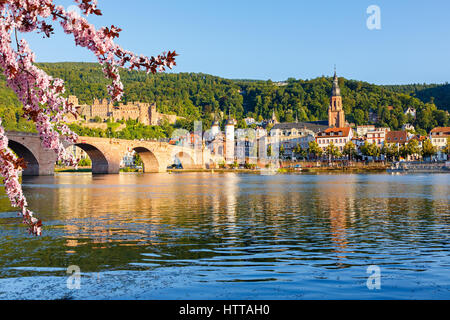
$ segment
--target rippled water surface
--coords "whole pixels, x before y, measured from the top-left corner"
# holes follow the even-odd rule
[[[0,299],[351,299],[450,299],[450,175],[279,175],[271,176],[227,174],[184,173],[180,174],[128,174],[97,176],[86,174],[61,174],[54,177],[24,178],[24,189],[31,207],[44,220],[44,237],[34,238],[28,236],[4,194],[0,190]],[[81,269],[81,289],[67,290],[67,268],[73,264]],[[369,290],[367,284],[369,265],[379,266],[381,271],[381,290]]]

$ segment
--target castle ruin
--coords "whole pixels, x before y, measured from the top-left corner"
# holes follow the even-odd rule
[[[151,104],[138,102],[133,102],[125,104],[121,103],[117,106],[113,105],[110,100],[104,99],[101,100],[95,99],[92,105],[80,105],[77,96],[69,96],[68,101],[76,107],[78,115],[88,121],[98,117],[105,121],[109,119],[114,120],[135,120],[145,125],[161,125],[165,118],[171,125],[175,123],[179,117],[175,115],[170,115],[157,112],[155,103]],[[68,120],[70,122],[76,121],[75,117],[69,115]]]

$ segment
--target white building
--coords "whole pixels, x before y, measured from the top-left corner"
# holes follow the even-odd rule
[[[369,144],[373,144],[374,143],[379,147],[381,148],[383,145],[385,141],[386,137],[386,131],[383,129],[374,129],[376,130],[367,132],[366,136],[366,140]]]
[[[415,109],[411,107],[410,107],[405,111],[405,115],[410,115],[414,118],[416,118],[416,109]]]
[[[402,130],[405,131],[415,131],[415,127],[412,125],[408,123],[409,124],[405,124],[402,126]]]
[[[248,126],[256,123],[255,119],[250,117],[248,117],[244,119],[245,122]]]
[[[366,136],[369,131],[374,131],[376,130],[375,125],[364,125],[360,126],[357,126],[357,128],[356,132],[358,136],[363,137],[361,136]]]
[[[321,132],[317,135],[316,140],[319,146],[325,151],[328,146],[332,143],[338,148],[340,152],[342,152],[346,144],[353,139],[354,135],[353,131],[349,126],[344,128],[331,128],[324,130],[326,131]]]
[[[135,161],[135,154],[136,154],[134,150],[128,150],[126,154],[124,156],[120,164],[121,167],[134,167]]]
[[[87,159],[88,157],[87,153],[83,150],[75,145],[73,145],[69,147],[68,146],[67,151],[68,151],[72,153],[75,157],[77,159],[84,160],[82,159]]]
[[[220,130],[220,126],[218,121],[216,121],[218,120],[214,121],[212,126],[211,129],[211,134],[213,140],[215,136],[219,134]]]
[[[430,133],[430,140],[434,146],[438,149],[437,159],[440,160],[448,160],[448,155],[442,150],[447,146],[448,140],[450,137],[450,127],[438,127],[433,129]]]
[[[315,140],[315,133],[325,129],[327,127],[321,124],[313,123],[300,123],[296,122],[294,123],[286,123],[276,124],[272,129],[270,133],[269,143],[272,145],[279,142],[279,147],[283,146],[284,150],[284,156],[291,159],[295,156],[294,151],[297,145],[300,145],[302,149],[307,149],[310,142]],[[273,146],[271,150],[275,150]]]

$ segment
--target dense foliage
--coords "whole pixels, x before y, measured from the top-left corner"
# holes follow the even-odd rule
[[[70,129],[80,136],[85,136],[107,138],[113,138],[130,140],[153,139],[160,139],[168,137],[172,134],[173,128],[167,124],[160,126],[146,126],[133,120],[127,120],[125,129],[119,130],[117,128],[118,123],[108,123],[106,130],[98,128],[90,128],[73,123],[69,125]]]
[[[15,93],[10,89],[6,87],[5,79],[5,75],[0,75],[0,117],[3,121],[3,125],[6,130],[16,130],[28,132],[35,131],[35,125],[28,121],[23,118],[23,112],[22,107]]]
[[[450,84],[446,83],[441,85],[439,84],[419,84],[403,85],[399,85],[383,86],[392,91],[400,93],[404,93],[409,95],[414,96],[424,102],[429,102],[433,103],[440,109],[450,111]]]
[[[259,120],[271,118],[274,109],[279,122],[293,122],[296,118],[300,121],[326,120],[332,82],[332,78],[322,77],[310,80],[301,80],[289,79],[283,84],[267,81],[231,80],[205,74],[183,73],[148,75],[142,72],[121,70],[121,77],[125,87],[124,102],[140,101],[145,102],[157,102],[159,112],[176,114],[187,119],[179,122],[177,127],[192,128],[192,120],[202,120],[205,128],[210,126],[215,114],[225,119],[231,113],[242,125],[242,119],[249,116]],[[450,85],[425,85],[379,86],[364,82],[339,78],[347,120],[358,125],[373,123],[382,126],[388,126],[392,129],[399,129],[406,123],[412,123],[418,132],[423,134],[438,126],[449,126],[449,117],[445,110],[449,110],[450,102]],[[92,63],[41,63],[40,67],[53,76],[61,78],[66,81],[67,93],[76,95],[82,104],[91,104],[95,98],[108,98],[106,86],[109,81],[105,79],[100,66]],[[4,81],[0,78],[0,113],[8,129],[30,130],[31,126],[20,118],[19,103],[12,93],[5,88]],[[129,126],[122,137],[139,137],[150,138],[166,136],[170,129],[145,128],[139,125]],[[404,112],[409,106],[417,109],[417,119],[406,116]]]

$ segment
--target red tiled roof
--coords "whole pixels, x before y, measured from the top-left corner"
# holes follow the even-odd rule
[[[334,136],[340,135],[339,134],[339,132],[342,132],[342,136],[345,137],[349,136],[351,128],[349,127],[345,127],[343,128],[329,128],[324,131],[324,132],[327,136],[331,136],[331,132],[332,133],[336,134]]]
[[[450,127],[436,127],[438,128],[434,128],[431,132],[432,137],[433,136],[437,136],[437,135],[441,137],[450,137]]]
[[[386,141],[389,143],[406,143],[407,139],[407,132],[405,131],[388,131],[386,135]]]

